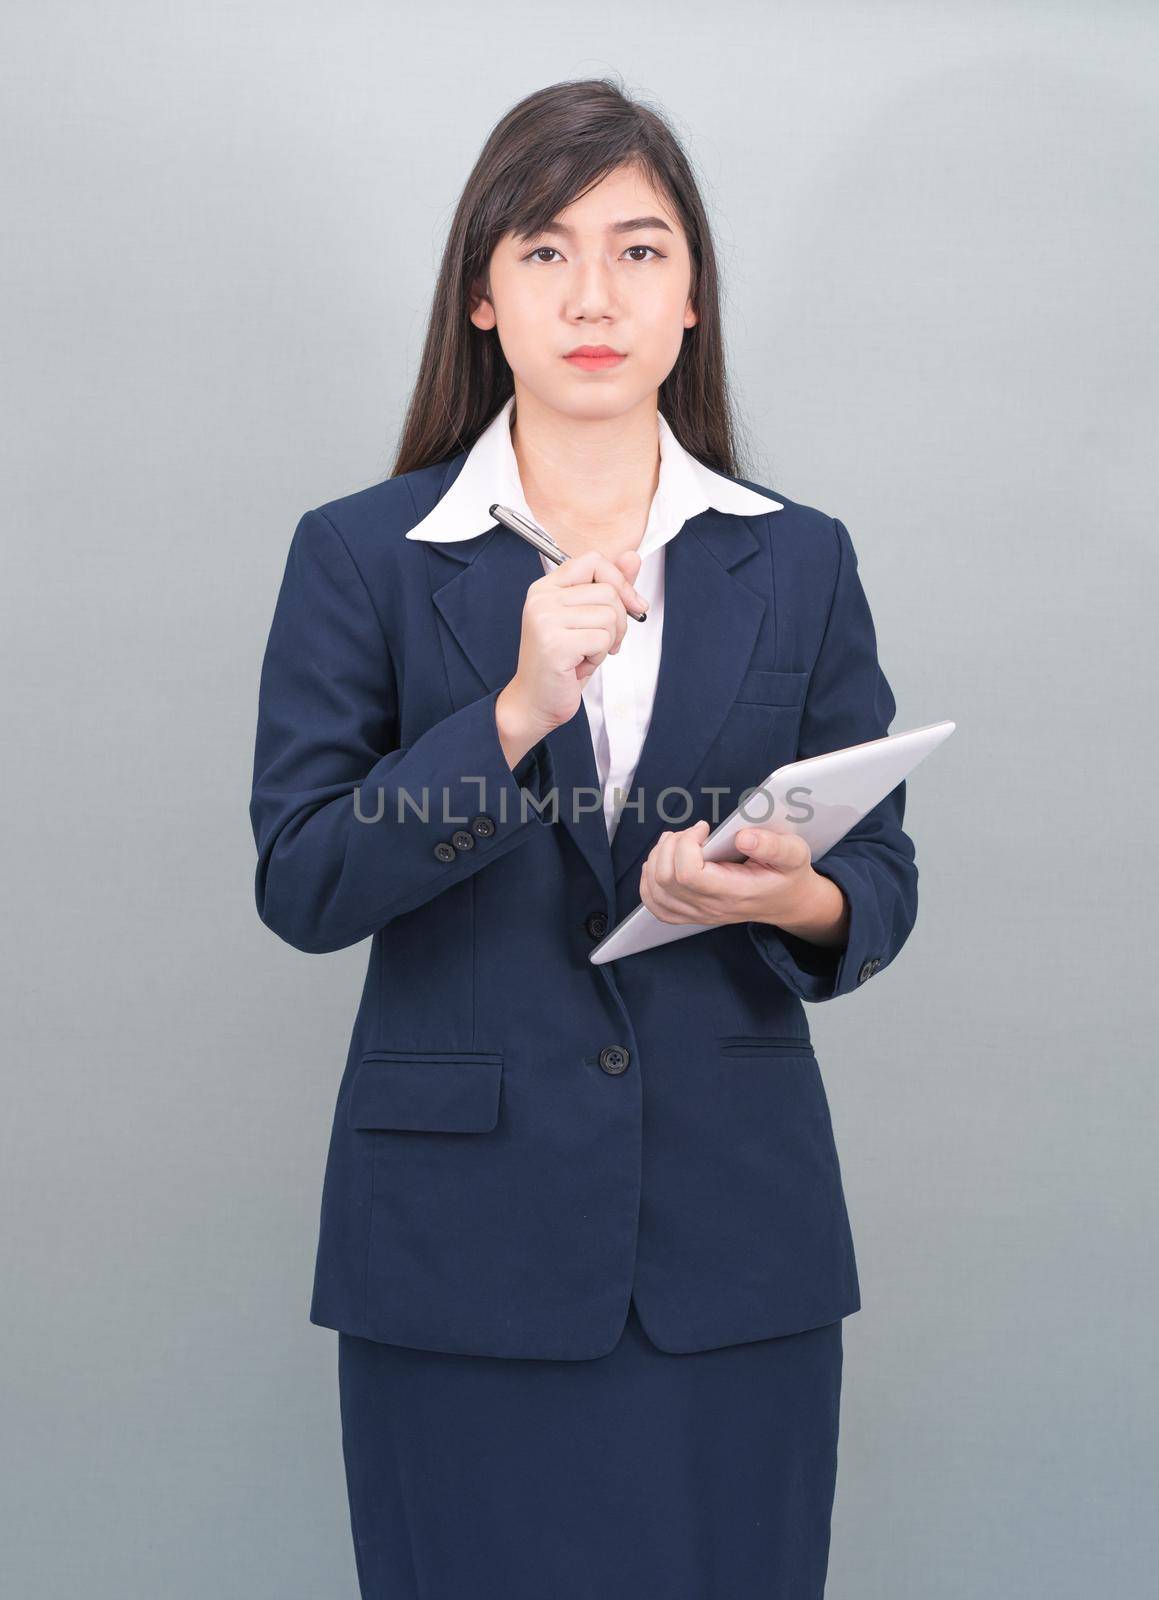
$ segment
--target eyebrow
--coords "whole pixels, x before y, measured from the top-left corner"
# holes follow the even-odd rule
[[[609,225],[609,231],[618,234],[632,232],[648,228],[656,228],[670,233],[673,231],[663,219],[655,216],[645,216],[632,219],[618,221]],[[544,233],[554,232],[570,238],[574,236],[574,229],[558,220],[554,220],[538,231]]]

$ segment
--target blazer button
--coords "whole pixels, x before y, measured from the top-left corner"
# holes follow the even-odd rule
[[[451,841],[456,850],[465,851],[474,848],[475,842],[474,836],[465,829],[456,829],[451,836]]]
[[[493,819],[487,814],[479,814],[471,820],[470,827],[475,834],[480,837],[492,837],[496,830],[496,825]]]
[[[441,839],[433,848],[433,853],[439,861],[446,863],[456,860],[456,851],[450,842]]]
[[[627,1069],[629,1062],[629,1053],[626,1047],[616,1046],[603,1047],[599,1055],[599,1066],[610,1075],[619,1075]]]
[[[585,925],[588,934],[594,939],[602,939],[608,931],[608,918],[605,913],[596,911],[587,917]]]
[[[881,963],[880,958],[869,958],[862,965],[858,973],[858,984],[862,983],[879,970]]]

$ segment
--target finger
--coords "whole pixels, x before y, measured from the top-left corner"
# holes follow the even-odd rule
[[[654,879],[658,896],[670,911],[684,913],[694,904],[696,891],[690,882],[687,872],[682,876],[677,864],[677,851],[687,830],[669,830],[663,835],[657,850],[657,860],[654,872]]]
[[[634,586],[637,581],[639,572],[642,565],[642,559],[639,550],[632,550],[623,552],[614,558],[616,563],[620,568],[629,582]]]
[[[666,889],[670,887],[673,881],[673,863],[675,844],[674,834],[669,830],[664,830],[654,848],[653,881],[659,888]]]
[[[655,916],[660,917],[664,909],[659,900],[655,876],[655,855],[653,850],[644,862],[641,872],[640,888],[641,900]]]
[[[616,562],[605,559],[602,565],[597,566],[594,576],[594,581],[609,583],[615,588],[625,609],[645,613],[649,603],[647,599],[624,574],[620,566]]]
[[[623,608],[623,598],[619,587],[610,583],[593,581],[590,585],[566,587],[559,592],[559,602],[561,606],[570,607],[577,604],[596,603],[614,604]]]
[[[681,881],[680,870],[664,865],[670,856],[674,864],[680,852],[690,848],[699,855],[700,847],[710,828],[703,820],[689,829],[669,832],[660,838],[645,862],[641,874],[641,899],[659,920],[674,923],[698,922],[706,925],[725,920],[738,920],[733,910],[737,900],[737,884],[721,865],[698,861],[696,878],[685,875],[685,881]],[[743,869],[734,864],[729,871],[743,875]]]
[[[673,858],[673,869],[676,882],[688,889],[698,886],[703,876],[705,866],[702,853],[702,846],[708,832],[708,823],[702,819],[691,827],[676,834]]]
[[[657,881],[656,872],[656,852],[655,847],[642,867],[640,885],[641,901],[657,919],[665,922],[678,920],[678,914],[671,897]]]
[[[748,859],[784,871],[794,870],[808,863],[812,857],[805,839],[795,834],[779,834],[765,828],[748,828],[741,831],[736,838],[736,845]]]
[[[614,639],[619,625],[619,618],[625,614],[622,607],[609,603],[593,602],[589,604],[578,603],[568,605],[562,609],[560,614],[562,626],[568,628],[606,627],[610,638]]]
[[[626,578],[621,568],[599,551],[590,551],[580,556],[570,557],[547,575],[559,588],[595,582],[609,583],[617,592],[626,607],[643,611],[649,603]]]
[[[566,625],[573,625],[573,615],[577,612],[584,613],[588,605],[606,606],[612,632],[611,654],[617,652],[626,631],[627,613],[619,592],[608,584],[593,584],[589,586],[577,586],[560,592],[560,607],[566,614]]]
[[[626,623],[619,620],[626,615],[622,607],[617,609],[610,606],[570,607],[561,626],[570,631],[598,629],[606,634],[607,644],[607,653],[612,654],[618,651]]]
[[[567,629],[564,636],[566,647],[564,666],[568,669],[574,669],[586,660],[594,667],[599,666],[609,651],[610,638],[606,629]]]

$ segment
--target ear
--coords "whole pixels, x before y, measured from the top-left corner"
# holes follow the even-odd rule
[[[497,327],[497,318],[490,296],[489,281],[476,279],[470,287],[471,308],[469,314],[471,322],[479,329],[486,331]]]

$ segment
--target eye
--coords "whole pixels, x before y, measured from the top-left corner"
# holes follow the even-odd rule
[[[664,259],[663,254],[651,246],[641,244],[628,247],[626,253],[639,250],[648,250],[658,259]],[[648,258],[633,258],[639,260]]]
[[[534,259],[541,256],[544,252],[558,254],[554,247],[542,246],[533,250],[525,259]]]

